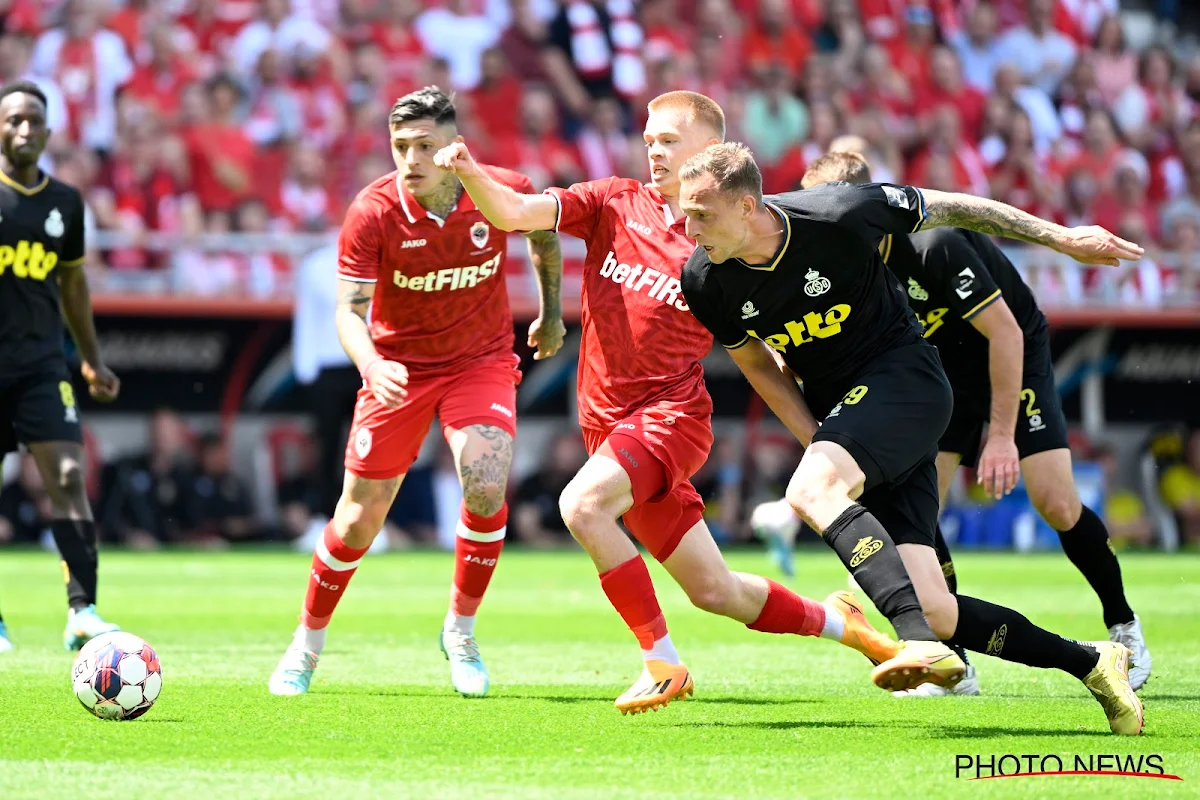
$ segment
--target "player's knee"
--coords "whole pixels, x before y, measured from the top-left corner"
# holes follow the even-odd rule
[[[705,575],[689,582],[683,587],[689,599],[695,607],[704,611],[720,615],[726,615],[727,610],[733,605],[733,577],[727,573],[723,576],[717,575]]]
[[[806,465],[803,461],[787,487],[785,498],[798,515],[811,524],[814,519],[822,516],[820,509],[834,498],[837,475],[831,465]]]
[[[1041,517],[1055,530],[1064,531],[1073,528],[1078,521],[1081,511],[1081,502],[1073,492],[1067,491],[1054,491],[1037,495],[1031,498],[1036,509]]]
[[[561,493],[559,499],[559,508],[561,516],[568,529],[576,539],[582,541],[599,516],[598,511],[598,504],[592,492],[572,481]]]
[[[67,500],[85,497],[85,489],[82,465],[75,458],[66,458],[60,460],[57,472],[55,488],[62,497]]]
[[[505,482],[501,480],[485,481],[470,481],[464,488],[464,504],[471,513],[478,516],[489,517],[499,513],[504,504],[506,487]]]
[[[343,497],[336,508],[334,519],[334,530],[347,545],[356,549],[370,546],[382,528],[388,508],[384,505],[353,500]]]

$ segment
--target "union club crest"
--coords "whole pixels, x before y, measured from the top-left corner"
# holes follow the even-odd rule
[[[831,282],[826,278],[821,276],[816,270],[810,269],[805,276],[807,281],[804,287],[805,294],[811,297],[815,297],[825,293],[831,289]]]
[[[470,235],[473,245],[478,249],[483,248],[487,243],[489,236],[489,227],[487,223],[480,221],[473,224],[470,230]]]
[[[913,279],[911,277],[908,281],[908,294],[915,300],[922,302],[928,300],[929,296],[928,292]]]
[[[58,238],[62,236],[65,231],[65,224],[61,213],[56,207],[50,211],[44,226],[46,234],[54,238]]]

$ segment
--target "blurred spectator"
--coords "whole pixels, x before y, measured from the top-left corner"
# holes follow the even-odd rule
[[[233,65],[240,74],[247,75],[255,70],[264,51],[272,50],[282,56],[287,56],[304,47],[320,54],[324,54],[333,42],[330,33],[313,19],[293,13],[291,0],[260,0],[258,18],[241,28],[232,44],[231,55]]]
[[[1184,459],[1165,467],[1161,473],[1159,486],[1162,498],[1167,505],[1176,516],[1183,541],[1191,546],[1200,543],[1200,430],[1195,430],[1188,436]]]
[[[1101,22],[1095,35],[1093,59],[1095,64],[1096,84],[1103,102],[1110,105],[1128,88],[1134,84],[1137,76],[1137,56],[1129,50],[1119,16],[1112,15],[1107,17]]]
[[[508,60],[500,48],[492,47],[482,53],[481,68],[481,79],[469,95],[472,115],[478,120],[486,121],[479,133],[489,141],[504,140],[514,138],[520,134],[519,118],[514,112],[520,105],[524,89],[520,80],[511,73]]]
[[[498,44],[502,29],[498,22],[484,14],[473,13],[467,0],[445,0],[442,4],[423,11],[415,20],[414,27],[425,51],[448,61],[451,69],[451,86],[461,90],[474,90],[481,77],[481,57],[484,51]]]
[[[173,26],[164,21],[152,28],[146,37],[144,45],[148,51],[148,55],[134,71],[129,80],[120,90],[121,98],[134,100],[169,124],[173,124],[177,117],[184,87],[196,79],[197,73],[179,51],[177,34]]]
[[[802,27],[798,25],[788,0],[758,0],[757,11],[742,41],[742,57],[748,77],[759,84],[771,84],[779,81],[773,73],[781,71],[785,82],[792,82],[799,78],[813,49],[811,41]]]
[[[965,81],[980,91],[989,92],[993,89],[995,73],[1001,64],[1002,56],[1001,46],[997,36],[997,17],[993,4],[985,0],[979,0],[968,13],[965,29],[952,35],[950,40],[959,56]]]
[[[936,47],[931,50],[930,83],[926,86],[922,86],[915,96],[915,110],[918,115],[927,118],[941,105],[950,104],[957,108],[962,121],[962,130],[968,141],[977,142],[981,136],[984,113],[987,100],[985,94],[964,82],[960,62],[952,49],[945,47]]]
[[[124,457],[106,466],[102,474],[102,500],[98,517],[107,537],[139,549],[153,548],[163,543],[177,541],[190,527],[185,508],[184,496],[191,479],[193,465],[188,430],[178,415],[168,409],[158,409],[149,418],[148,448],[144,453]]]
[[[1077,53],[1077,46],[1070,38],[1053,27],[1054,0],[1028,0],[1026,22],[1009,30],[999,39],[999,61],[1017,66],[1024,79],[1047,94],[1053,96],[1061,80],[1071,69]]]
[[[513,496],[510,523],[515,541],[531,546],[553,546],[572,541],[572,537],[559,512],[559,496],[588,458],[578,431],[556,433],[546,450],[547,457],[540,461],[539,470],[520,481]]]
[[[38,544],[49,531],[53,508],[42,482],[35,460],[29,452],[21,453],[17,479],[0,490],[0,546],[10,544]]]
[[[701,468],[690,480],[705,504],[704,518],[714,538],[719,542],[730,542],[744,539],[747,533],[744,529],[743,520],[744,509],[741,500],[743,479],[742,458],[738,442],[728,437],[718,437],[714,443],[710,456]]]
[[[342,487],[344,456],[351,416],[362,379],[340,344],[334,321],[337,295],[337,248],[335,242],[304,257],[298,269],[292,349],[293,365],[297,381],[303,386],[308,408],[314,419],[316,456],[315,479],[318,496],[316,512],[331,518]]]
[[[915,185],[952,191],[962,191],[981,196],[987,196],[989,191],[987,171],[986,166],[978,151],[962,133],[960,113],[955,105],[942,104],[933,111],[931,119],[927,145],[912,161],[906,181]],[[931,165],[935,158],[941,186],[935,186],[931,176]]]
[[[548,78],[543,59],[543,52],[547,44],[548,36],[548,25],[536,12],[532,0],[511,0],[513,16],[513,24],[502,34],[499,45],[517,78],[526,82],[545,82]]]
[[[520,137],[513,140],[492,142],[494,149],[487,161],[519,171],[529,176],[536,188],[540,190],[552,186],[566,186],[585,178],[576,148],[558,134],[558,119],[554,99],[547,89],[531,87],[524,92],[520,110],[522,132]]]
[[[1049,160],[1036,149],[1032,127],[1028,114],[1021,107],[1013,105],[1009,112],[1007,126],[999,143],[1000,160],[991,171],[989,178],[990,193],[993,198],[1039,216],[1049,213],[1055,198],[1055,188],[1049,170]]]
[[[207,212],[229,212],[253,192],[255,152],[253,144],[241,127],[236,116],[238,102],[241,98],[241,89],[230,76],[220,75],[209,81],[207,88],[207,106],[203,113],[204,122],[198,122],[187,130],[185,137],[194,189],[201,207]]]
[[[219,434],[208,434],[201,438],[199,446],[198,469],[185,488],[185,505],[190,526],[189,537],[199,541],[219,539],[229,542],[246,541],[261,537],[263,532],[259,530],[253,516],[249,489],[241,478],[231,470],[227,444]]]
[[[743,122],[747,143],[753,148],[757,160],[766,167],[774,166],[789,148],[801,142],[808,136],[810,123],[808,110],[803,101],[791,92],[792,76],[782,67],[777,65],[766,70],[762,76],[763,88],[750,93],[746,101]]]
[[[557,94],[576,119],[586,118],[590,99],[611,96],[627,99],[636,97],[642,92],[646,79],[641,54],[644,38],[633,0],[562,0],[557,14],[550,23],[546,47],[543,52],[544,67]]]
[[[46,31],[36,42],[30,68],[37,75],[53,79],[61,89],[68,108],[68,129],[71,140],[80,141],[94,149],[107,152],[113,145],[116,132],[115,96],[117,91],[132,75],[133,66],[120,35],[101,27],[101,0],[69,0],[64,10],[64,26]]]
[[[621,176],[630,174],[629,156],[630,152],[628,138],[623,129],[623,110],[619,102],[612,98],[602,98],[594,103],[590,122],[581,129],[578,135],[578,146],[582,165],[588,180],[596,180],[615,175]]]

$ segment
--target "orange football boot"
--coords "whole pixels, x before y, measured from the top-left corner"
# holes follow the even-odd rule
[[[664,707],[675,699],[683,700],[694,693],[694,684],[686,665],[674,665],[658,660],[646,661],[643,673],[633,685],[615,701],[615,706],[623,714],[635,714]]]
[[[902,651],[902,646],[885,634],[874,628],[864,615],[863,606],[851,591],[842,590],[834,592],[827,597],[824,602],[840,611],[845,622],[841,643],[863,654],[876,666],[893,658]]]
[[[936,641],[901,641],[902,650],[894,657],[878,665],[872,672],[872,680],[878,687],[887,691],[905,691],[926,683],[933,683],[946,689],[954,688],[966,675],[966,665],[948,646]]]

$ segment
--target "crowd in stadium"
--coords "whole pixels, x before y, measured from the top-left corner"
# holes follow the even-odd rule
[[[64,0],[8,0],[0,40],[0,73],[7,79],[30,75],[50,94],[53,136],[46,167],[85,190],[95,229],[126,232],[130,246],[107,249],[90,262],[117,271],[175,268],[177,290],[209,294],[287,292],[291,262],[283,257],[181,251],[171,256],[137,246],[141,233],[324,231],[335,228],[356,189],[390,168],[385,119],[394,98],[427,83],[455,89],[464,135],[484,160],[528,173],[538,188],[616,174],[641,178],[646,168],[640,134],[646,99],[668,89],[692,88],[718,99],[729,115],[731,135],[752,145],[771,191],[794,189],[807,164],[841,133],[864,136],[876,178],[989,195],[1067,224],[1098,223],[1149,247],[1149,258],[1125,270],[1078,270],[1034,279],[1045,302],[1161,305],[1200,303],[1200,57],[1189,54],[1188,37],[1162,37],[1163,27],[1123,24],[1117,0],[644,0]]]

